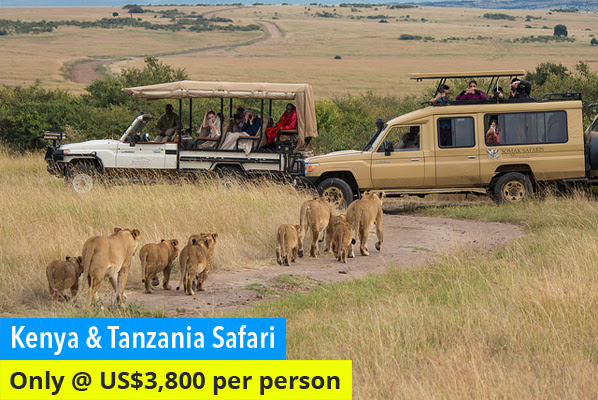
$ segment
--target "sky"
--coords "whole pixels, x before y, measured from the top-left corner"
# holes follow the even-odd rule
[[[203,3],[204,4],[210,3],[214,4],[237,3],[252,4],[257,1],[266,4],[279,4],[283,2],[290,4],[308,4],[313,1],[322,4],[338,4],[342,2],[373,3],[380,3],[385,1],[375,0],[280,0],[185,0],[114,0],[0,0],[0,7],[64,7],[83,6],[87,7],[94,6],[101,6],[105,7],[118,6],[122,6],[128,4],[149,5],[154,4],[187,4],[191,5]],[[418,0],[410,1],[393,0],[393,2],[398,3],[408,2],[413,3],[418,2]]]

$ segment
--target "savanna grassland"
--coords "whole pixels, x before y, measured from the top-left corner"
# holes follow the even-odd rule
[[[196,33],[186,31],[172,32],[146,30],[138,28],[112,29],[61,27],[50,33],[1,36],[0,40],[5,56],[0,59],[0,84],[28,84],[38,79],[47,87],[82,91],[85,85],[68,81],[69,67],[78,62],[93,59],[105,59],[110,61],[104,68],[117,75],[122,67],[141,66],[145,55],[156,55],[169,65],[186,68],[191,80],[209,80],[306,82],[313,85],[316,96],[320,98],[336,94],[361,93],[370,90],[383,94],[397,95],[421,93],[422,85],[408,79],[409,72],[455,71],[499,69],[532,69],[541,62],[559,62],[571,68],[579,61],[587,62],[595,71],[598,59],[595,47],[590,46],[591,35],[596,34],[596,12],[552,13],[546,10],[488,10],[421,7],[405,9],[336,7],[312,5],[265,5],[236,7],[203,7],[199,6],[151,7],[156,12],[176,8],[185,13],[207,14],[231,19],[234,24],[244,25],[268,22],[276,25],[284,37],[247,46],[241,46],[267,36],[266,31],[232,32],[217,31]],[[75,19],[80,20],[95,20],[111,17],[113,12],[119,12],[121,18],[129,15],[119,7],[106,8],[89,8],[7,9],[2,18],[31,21]],[[522,43],[513,41],[530,36],[552,36],[556,24],[565,24],[572,42]],[[134,14],[133,16],[153,23],[168,23],[169,19],[155,18],[155,13]],[[484,18],[484,13],[504,13],[516,19],[510,20]],[[423,40],[397,40],[402,34],[419,35]],[[219,50],[200,51],[212,47],[223,47]]]
[[[488,202],[460,202],[444,208],[424,207],[427,215],[516,223],[525,227],[527,235],[489,254],[461,249],[437,258],[422,268],[407,269],[391,264],[386,273],[361,280],[321,286],[305,293],[257,305],[233,316],[287,318],[287,358],[292,359],[353,359],[353,390],[355,399],[488,398],[573,399],[598,397],[598,350],[598,208],[594,197],[580,193],[567,197],[550,197],[515,206],[498,206]],[[284,38],[226,49],[197,52],[201,48],[235,46],[265,37],[264,31],[202,33],[62,27],[50,33],[0,36],[4,57],[0,57],[0,84],[29,84],[39,78],[41,86],[81,93],[86,85],[70,82],[66,71],[78,62],[98,58],[110,60],[107,70],[116,74],[122,67],[141,66],[144,54],[157,55],[172,67],[185,67],[191,79],[309,82],[319,98],[369,91],[399,96],[421,92],[419,84],[408,80],[408,72],[526,68],[531,69],[541,62],[559,62],[571,67],[581,59],[596,71],[598,49],[588,44],[596,29],[596,13],[549,13],[545,11],[496,11],[518,17],[513,21],[482,18],[489,10],[420,8],[408,9],[359,9],[292,5],[287,6],[177,7],[199,13],[215,11],[241,25],[265,21],[276,24]],[[115,226],[140,229],[143,243],[176,237],[183,242],[190,233],[219,232],[219,240],[215,258],[215,272],[259,267],[273,262],[273,233],[282,221],[295,222],[300,204],[311,195],[288,186],[266,182],[232,187],[210,179],[195,182],[101,185],[86,195],[76,195],[62,181],[47,174],[42,154],[17,155],[0,150],[0,316],[166,316],[129,305],[123,310],[85,311],[67,304],[51,304],[44,269],[51,260],[79,254],[83,242],[90,236],[110,233]],[[118,8],[3,9],[3,18],[27,20],[98,19],[125,12]],[[574,42],[523,43],[510,41],[532,35],[551,35],[555,24],[565,24]],[[141,289],[137,258],[127,288]],[[397,40],[401,34],[431,36],[430,40]],[[384,15],[388,23],[356,16]],[[338,15],[328,18],[316,16],[324,12]],[[101,290],[107,296],[109,285],[105,282]],[[138,17],[154,21],[153,14]]]

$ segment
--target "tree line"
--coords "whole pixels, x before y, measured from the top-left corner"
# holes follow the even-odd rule
[[[39,82],[29,86],[0,86],[0,146],[15,151],[29,151],[43,149],[49,144],[42,139],[43,131],[61,131],[67,133],[67,141],[74,142],[99,138],[120,137],[135,116],[141,111],[149,113],[156,117],[163,112],[167,100],[150,102],[143,99],[136,99],[122,92],[122,88],[189,79],[186,70],[174,68],[161,62],[156,57],[147,56],[143,68],[125,68],[118,77],[109,76],[96,80],[86,88],[87,94],[73,95],[63,90],[50,90],[42,88]],[[420,96],[384,96],[371,92],[361,95],[347,94],[317,101],[316,108],[319,137],[311,142],[318,153],[352,148],[357,149],[363,147],[375,130],[375,120],[380,117],[385,121],[421,107],[420,103],[433,97],[435,87],[429,86]],[[584,101],[584,123],[588,125],[592,117],[587,105],[598,101],[598,73],[592,72],[587,64],[580,61],[572,71],[560,64],[546,62],[539,64],[534,71],[528,73],[524,78],[533,82],[532,97],[541,98],[547,93],[568,92],[582,92]],[[201,117],[206,109],[219,109],[219,99],[199,99],[193,102],[193,118]],[[273,117],[277,118],[282,111],[275,108]],[[243,105],[260,109],[257,103]],[[153,134],[153,127],[151,122],[146,129]],[[187,121],[189,117],[184,109],[183,121]],[[457,92],[461,89],[455,86],[453,92]]]

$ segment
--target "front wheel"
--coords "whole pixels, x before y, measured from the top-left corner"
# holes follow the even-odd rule
[[[337,207],[347,207],[353,200],[353,192],[351,188],[344,180],[336,178],[328,178],[321,182],[317,187],[318,192],[321,196],[329,201],[331,205],[335,205]]]
[[[94,181],[97,177],[97,171],[93,165],[87,164],[77,164],[71,168],[67,175],[67,180],[75,192],[82,194],[90,191],[93,187]]]
[[[533,192],[531,181],[528,175],[516,172],[510,172],[500,177],[497,181],[493,189],[494,199],[497,203],[510,203],[512,204],[521,202],[529,199]]]

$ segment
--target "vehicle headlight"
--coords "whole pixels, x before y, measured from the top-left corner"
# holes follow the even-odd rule
[[[307,163],[305,169],[305,174],[310,173],[314,170],[319,166],[319,163]]]

